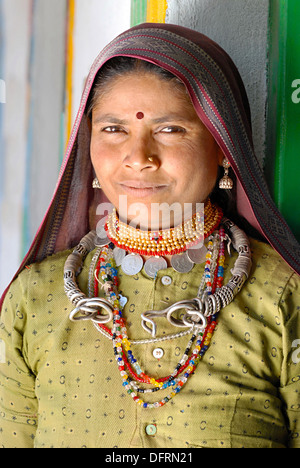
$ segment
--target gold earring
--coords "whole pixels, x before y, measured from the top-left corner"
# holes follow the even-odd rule
[[[231,190],[233,187],[233,180],[228,176],[229,172],[230,163],[227,158],[224,158],[222,166],[223,166],[224,170],[224,176],[220,179],[219,183],[219,187],[220,189],[224,189]]]
[[[94,179],[92,183],[92,187],[95,189],[101,189],[101,186],[99,182],[97,177],[95,178]]]

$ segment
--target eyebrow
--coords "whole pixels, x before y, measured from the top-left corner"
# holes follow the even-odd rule
[[[105,123],[109,122],[115,124],[124,125],[128,124],[128,121],[126,120],[121,119],[113,115],[109,114],[105,114],[103,115],[99,115],[94,118],[93,121],[94,124]],[[151,120],[152,123],[157,124],[176,121],[179,122],[187,122],[189,119],[177,113],[173,113],[171,114],[165,115]]]
[[[180,114],[173,113],[173,114],[166,115],[152,120],[153,123],[157,124],[167,122],[177,121],[178,122],[185,122],[189,120],[189,119],[184,117]]]
[[[114,116],[109,114],[104,114],[106,115],[100,115],[93,119],[93,123],[95,124],[108,122],[116,124],[124,125],[128,123],[126,122],[128,121],[120,119]]]

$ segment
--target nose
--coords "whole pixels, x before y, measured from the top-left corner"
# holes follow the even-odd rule
[[[137,172],[140,172],[146,169],[151,170],[156,170],[159,166],[159,159],[156,146],[150,137],[136,137],[131,139],[133,140],[127,145],[126,151],[126,155],[124,159],[124,163],[126,167],[131,169]]]

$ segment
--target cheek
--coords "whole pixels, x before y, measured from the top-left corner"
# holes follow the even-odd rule
[[[91,141],[90,150],[91,160],[94,168],[96,172],[99,171],[99,177],[103,178],[103,174],[108,174],[113,171],[113,165],[114,157],[113,152],[109,149],[102,143],[92,139]]]
[[[215,149],[214,151],[202,152],[186,152],[179,158],[181,159],[174,160],[172,167],[173,174],[176,175],[176,180],[177,190],[184,194],[185,192],[187,198],[198,198],[205,199],[213,189],[216,183],[218,174],[218,161]]]
[[[91,138],[90,148],[90,152],[91,160],[93,165],[97,164],[99,160],[99,156],[100,152],[99,153],[99,148],[95,140],[96,139]]]
[[[198,179],[204,181],[207,179],[214,179],[217,177],[218,169],[218,162],[214,152],[212,153],[201,154],[197,153],[189,153],[187,152],[174,159],[172,164],[170,164],[170,170],[175,174],[180,175],[180,179],[185,179],[186,181]]]
[[[111,160],[105,152],[103,148],[99,147],[99,145],[95,144],[91,144],[90,150],[91,160],[95,173],[98,179],[103,191],[109,200],[112,202],[112,196],[113,192],[110,183],[112,176],[113,170],[111,167]]]
[[[100,160],[102,161],[103,158],[106,152],[105,149],[104,145],[98,140],[97,139],[92,137],[90,147],[91,158],[93,163],[95,163],[99,164]]]

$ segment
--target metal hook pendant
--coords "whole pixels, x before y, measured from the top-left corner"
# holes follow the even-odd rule
[[[180,301],[167,308],[160,311],[147,311],[141,315],[142,321],[142,327],[155,338],[157,331],[157,326],[154,319],[160,317],[164,317],[175,327],[196,329],[200,330],[205,329],[207,322],[206,318],[202,312],[204,307],[202,302],[198,297],[193,299]],[[172,316],[177,310],[181,310],[183,309],[186,311],[181,320]]]
[[[82,320],[91,320],[96,323],[103,324],[107,323],[113,320],[113,312],[114,308],[109,302],[104,299],[100,298],[82,298],[77,304],[76,308],[72,310],[69,316],[70,320],[74,322]],[[100,310],[103,309],[107,312],[107,315],[100,315]],[[84,314],[80,316],[76,316],[81,310]]]

